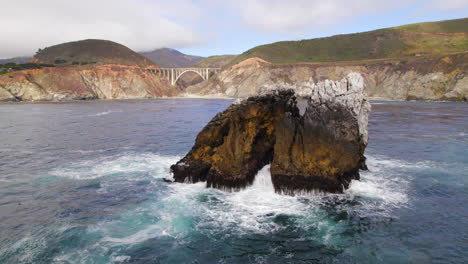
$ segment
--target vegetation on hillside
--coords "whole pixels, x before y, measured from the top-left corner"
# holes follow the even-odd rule
[[[146,66],[155,66],[152,62],[143,56],[120,44],[111,41],[103,40],[88,39],[79,41],[65,43],[41,49],[37,52],[33,58],[33,61],[44,63],[62,65],[73,65],[96,64],[114,64]]]
[[[468,18],[462,19],[414,24],[359,33],[334,36],[330,37],[295,41],[285,41],[259,46],[251,49],[238,56],[228,64],[232,65],[251,57],[259,57],[270,62],[277,63],[318,62],[344,61],[370,59],[393,58],[434,54],[444,54],[468,51]]]
[[[424,32],[433,33],[447,33],[468,32],[468,18],[462,18],[464,19],[443,20],[445,21],[429,22],[411,24],[395,27],[393,28],[408,31]]]
[[[166,68],[171,68],[186,67],[194,64],[204,59],[204,57],[198,56],[187,55],[176,50],[168,48],[162,48],[149,52],[141,52],[140,54],[144,56],[161,67]]]
[[[15,71],[30,69],[40,69],[44,67],[52,67],[56,66],[52,64],[34,63],[23,63],[19,64],[13,63],[6,63],[4,64],[0,64],[0,74],[3,74]]]
[[[224,66],[230,62],[230,61],[236,57],[236,55],[220,55],[218,56],[212,56],[208,57],[193,65],[191,66],[195,67],[212,68],[220,68]]]

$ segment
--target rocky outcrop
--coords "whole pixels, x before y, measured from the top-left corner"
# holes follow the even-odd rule
[[[6,90],[4,89],[0,86],[0,102],[9,101],[15,101],[16,99],[13,95]]]
[[[352,179],[359,179],[359,169],[367,169],[365,162],[364,152],[368,138],[367,132],[368,114],[370,110],[370,105],[364,92],[363,79],[358,73],[351,73],[345,79],[336,82],[326,81],[313,86],[313,90],[308,98],[308,104],[303,116],[285,113],[276,126],[276,140],[274,148],[274,155],[271,167],[272,180],[277,192],[292,194],[299,192],[309,192],[317,189],[335,193],[341,192],[348,187]]]
[[[210,95],[222,95],[235,98],[242,98],[261,94],[262,90],[277,86],[287,87],[294,90],[299,94],[308,94],[311,84],[326,80],[335,81],[343,79],[351,72],[358,72],[363,76],[367,94],[373,99],[394,100],[447,100],[466,101],[468,97],[468,54],[463,53],[453,55],[402,60],[386,60],[364,61],[332,63],[273,64],[257,58],[251,58],[224,70],[207,81],[187,88],[185,92],[189,94]]]
[[[56,67],[19,71],[0,76],[0,98],[3,94],[12,99],[19,100],[32,101],[100,99],[121,99],[154,98],[166,96],[172,96],[177,93],[176,89],[168,83],[168,81],[142,68],[135,66],[113,65],[100,65],[96,66]]]
[[[237,190],[252,184],[257,171],[267,164],[272,162],[275,139],[276,123],[285,112],[290,112],[299,115],[293,92],[285,91],[278,94],[271,94],[250,98],[239,104],[233,104],[225,111],[216,115],[198,135],[195,144],[190,152],[181,160],[171,167],[175,181],[195,183],[201,181],[206,181],[208,187],[213,187]]]
[[[249,98],[239,103],[234,104],[211,120],[199,134],[191,151],[181,160],[171,168],[176,182],[191,182],[206,181],[208,187],[237,190],[250,185],[259,169],[270,162],[272,179],[276,192],[292,194],[317,190],[339,193],[349,186],[351,179],[359,179],[359,169],[366,169],[364,153],[367,142],[367,118],[370,107],[364,89],[364,81],[358,73],[352,73],[342,80],[334,82],[329,81],[316,84],[308,97],[308,102],[304,115],[300,114],[294,91],[286,89],[264,90],[261,95]]]

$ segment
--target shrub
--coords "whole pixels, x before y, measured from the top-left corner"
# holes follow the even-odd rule
[[[66,60],[62,59],[59,58],[59,59],[54,60],[54,64],[63,64],[67,62]]]

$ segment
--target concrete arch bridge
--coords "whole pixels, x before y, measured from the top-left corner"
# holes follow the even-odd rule
[[[207,80],[213,73],[217,73],[222,69],[220,68],[150,68],[146,69],[154,73],[158,74],[164,78],[168,79],[171,83],[173,85],[175,85],[177,81],[184,73],[189,72],[193,72],[199,75],[203,80]]]

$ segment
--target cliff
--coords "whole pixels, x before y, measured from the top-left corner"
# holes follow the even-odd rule
[[[95,66],[78,66],[54,67],[13,72],[8,74],[0,75],[0,100],[20,100],[33,101],[42,100],[46,101],[53,100],[72,100],[95,99],[121,99],[154,98],[166,96],[174,96],[177,92],[174,87],[170,85],[168,81],[154,74],[139,67],[134,66],[114,65],[99,65]]]
[[[363,76],[367,94],[373,99],[404,100],[451,100],[466,101],[468,97],[468,53],[462,53],[443,56],[414,57],[404,60],[377,60],[323,63],[274,64],[259,58],[250,58],[223,70],[222,72],[206,81],[196,85],[188,87],[185,92],[186,94],[215,95],[224,95],[228,97],[241,98],[260,94],[262,90],[273,88],[279,85],[295,90],[300,95],[310,88],[310,84],[326,80],[336,81],[346,77],[350,72],[358,72]]]
[[[335,82],[327,81],[316,84],[307,96],[308,100],[304,115],[300,115],[294,91],[282,87],[277,90],[264,90],[262,95],[251,97],[243,101],[235,103],[212,119],[199,134],[191,151],[181,160],[171,167],[176,182],[193,182],[206,181],[208,187],[232,190],[238,190],[249,186],[254,180],[256,173],[264,166],[271,163],[271,178],[277,193],[294,194],[318,190],[339,193],[349,186],[352,179],[359,179],[359,169],[366,169],[364,151],[367,144],[367,120],[370,107],[363,87],[364,83],[362,77],[356,73],[350,73],[346,78]]]

